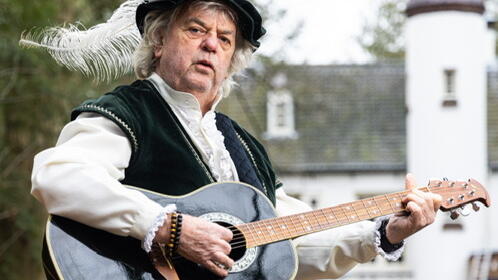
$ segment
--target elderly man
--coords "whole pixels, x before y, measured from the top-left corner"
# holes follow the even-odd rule
[[[281,183],[277,180],[263,148],[252,136],[227,117],[214,111],[221,99],[229,93],[233,75],[247,65],[252,54],[259,45],[258,40],[265,32],[261,25],[261,17],[252,4],[245,0],[165,0],[160,1],[147,1],[139,6],[136,15],[137,24],[144,37],[134,56],[135,70],[139,80],[128,86],[120,87],[98,99],[86,101],[72,112],[72,122],[65,126],[55,147],[42,152],[35,157],[32,179],[32,193],[50,212],[121,236],[130,236],[142,241],[144,249],[149,252],[155,244],[169,244],[170,250],[222,277],[226,277],[234,262],[229,256],[232,231],[226,228],[197,217],[176,213],[176,205],[163,207],[137,191],[122,186],[130,185],[170,195],[185,195],[211,182],[242,181],[259,187],[275,206],[279,216],[310,210],[308,206],[286,195]],[[441,201],[437,195],[414,190],[404,200],[408,214],[386,218],[377,223],[364,222],[341,228],[301,237],[294,240],[300,260],[297,279],[338,278],[360,262],[367,262],[378,254],[394,260],[401,254],[403,240],[432,222]],[[413,188],[414,184],[411,176],[407,176],[407,188]],[[234,157],[236,151],[242,152],[242,156]]]

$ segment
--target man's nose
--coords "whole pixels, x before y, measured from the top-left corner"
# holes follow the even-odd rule
[[[202,49],[208,52],[216,52],[219,42],[218,43],[218,38],[214,35],[207,34],[209,35],[205,37],[202,43]]]

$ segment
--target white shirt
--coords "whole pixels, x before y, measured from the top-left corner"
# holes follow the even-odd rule
[[[43,151],[35,156],[32,177],[32,193],[47,209],[49,213],[66,217],[87,225],[119,235],[132,237],[143,240],[163,207],[139,192],[125,187],[118,181],[124,179],[124,171],[128,166],[131,155],[131,145],[123,131],[109,119],[94,113],[81,113],[77,119],[67,124],[63,129],[55,147]],[[299,256],[299,268],[298,279],[308,279],[340,277],[360,262],[367,262],[379,253],[390,259],[396,259],[401,255],[402,249],[386,255],[379,247],[379,238],[375,223],[366,221],[336,229],[308,235],[293,240]],[[234,164],[223,142],[223,136],[216,126],[214,109],[221,99],[217,99],[212,109],[203,116],[196,98],[190,94],[173,90],[157,74],[153,74],[149,79],[168,103],[197,148],[217,181],[238,181],[238,176]],[[276,207],[277,215],[282,216],[312,210],[308,205],[287,195],[282,187],[276,190]]]

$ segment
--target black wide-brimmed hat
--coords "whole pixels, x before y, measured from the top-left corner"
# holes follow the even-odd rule
[[[237,13],[238,17],[238,26],[244,39],[245,39],[256,47],[260,46],[259,38],[260,38],[267,32],[262,26],[262,20],[261,16],[254,6],[248,0],[221,0],[225,3]],[[144,31],[144,21],[146,16],[150,11],[159,10],[167,10],[172,9],[187,1],[185,0],[147,0],[138,6],[136,13],[136,19],[137,27],[142,35]]]

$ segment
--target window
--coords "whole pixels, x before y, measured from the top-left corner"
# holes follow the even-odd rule
[[[448,107],[455,106],[457,105],[456,92],[456,70],[451,68],[448,68],[444,70],[444,91],[443,106]]]
[[[267,98],[267,130],[263,136],[268,139],[275,138],[289,138],[293,139],[297,137],[295,129],[294,104],[292,94],[287,90],[282,89],[269,92]]]

